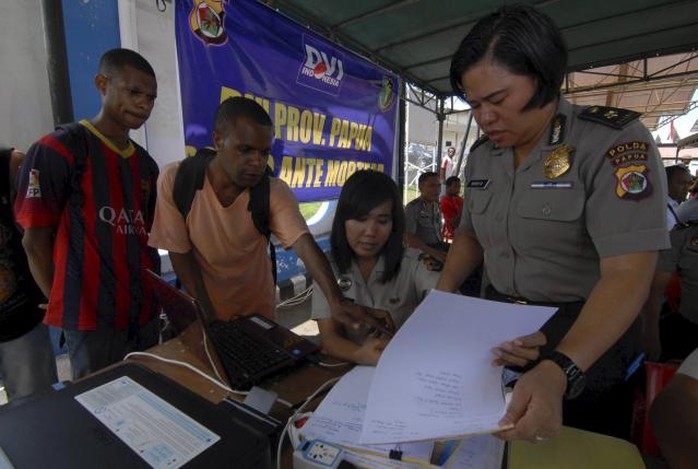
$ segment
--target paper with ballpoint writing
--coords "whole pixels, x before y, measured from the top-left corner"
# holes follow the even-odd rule
[[[388,458],[391,450],[398,449],[401,453],[401,458],[405,461],[420,461],[425,464],[431,458],[433,443],[419,443],[400,445],[372,445],[361,445],[359,442],[369,390],[375,367],[357,366],[345,375],[335,385],[331,391],[324,399],[304,426],[302,432],[307,439],[320,439],[347,447]]]
[[[432,291],[402,327],[383,352],[375,372],[369,394],[360,443],[376,444],[431,440],[457,439],[464,436],[497,431],[505,406],[501,383],[501,367],[492,366],[493,355],[491,349],[502,342],[535,332],[552,316],[556,308],[500,303],[436,291]]]

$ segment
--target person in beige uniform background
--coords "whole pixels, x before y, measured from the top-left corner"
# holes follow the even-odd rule
[[[503,7],[476,24],[453,55],[450,78],[455,91],[466,98],[485,137],[472,146],[465,173],[466,187],[463,214],[437,288],[453,292],[483,258],[490,283],[485,296],[493,300],[558,306],[559,312],[537,333],[494,346],[495,363],[524,366],[502,424],[514,427],[500,433],[501,438],[537,440],[553,437],[563,424],[624,437],[629,431],[632,400],[624,385],[625,372],[634,357],[634,323],[646,297],[659,250],[669,246],[664,218],[666,183],[658,152],[648,131],[637,121],[638,114],[622,109],[574,106],[559,95],[567,64],[567,50],[559,30],[549,18],[531,7],[520,5]]]
[[[684,360],[698,345],[698,221],[677,224],[670,233],[671,248],[660,253],[656,271],[653,279],[651,291],[644,312],[644,340],[645,352],[649,359],[663,361],[674,359]],[[682,288],[677,313],[661,314],[666,288],[675,272],[678,276]]]
[[[383,173],[372,171],[358,171],[347,180],[340,195],[331,233],[333,267],[340,288],[346,297],[357,303],[389,312],[396,329],[404,323],[429,290],[434,287],[439,276],[438,272],[430,271],[419,258],[420,252],[414,249],[404,248],[402,243],[405,221],[399,190],[390,177]],[[388,339],[365,327],[358,330],[345,327],[331,317],[328,302],[322,291],[315,288],[312,299],[312,317],[317,320],[323,347],[329,354],[341,359],[364,365],[375,365]]]

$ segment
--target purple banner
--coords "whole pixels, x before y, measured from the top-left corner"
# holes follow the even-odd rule
[[[370,168],[391,174],[396,134],[398,81],[395,75],[319,36],[254,0],[176,0],[177,47],[187,153],[192,155],[198,147],[212,146],[212,120],[218,104],[225,98],[242,95],[256,100],[268,111],[274,123],[273,164],[275,175],[288,183],[300,201],[309,201],[336,198],[345,180],[356,170]]]

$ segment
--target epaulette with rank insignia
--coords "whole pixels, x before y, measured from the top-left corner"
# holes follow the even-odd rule
[[[483,144],[489,140],[488,136],[483,134],[480,138],[477,139],[469,149],[469,153],[472,153],[475,149]]]
[[[625,109],[600,106],[589,106],[577,116],[581,119],[590,121],[605,125],[617,129],[621,129],[641,116],[641,113]]]

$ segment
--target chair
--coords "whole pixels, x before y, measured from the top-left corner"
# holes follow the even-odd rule
[[[677,371],[679,364],[671,362],[665,363],[645,362],[645,371],[646,377],[644,389],[641,386],[636,393],[634,406],[632,428],[632,440],[638,447],[642,453],[648,454],[654,456],[659,456],[660,450],[651,428],[650,423],[649,415],[652,402],[667,384]]]

